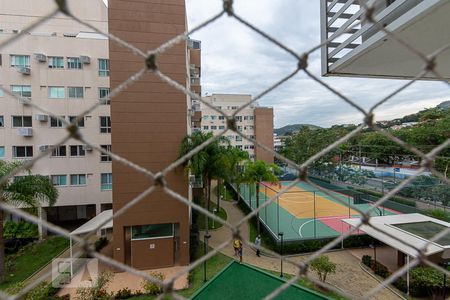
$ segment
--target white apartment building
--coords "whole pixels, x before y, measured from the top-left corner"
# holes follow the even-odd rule
[[[109,102],[109,60],[108,39],[58,12],[56,16],[20,37],[0,50],[0,86],[14,94],[26,98],[72,123],[74,117],[100,101],[102,104],[79,122],[80,131],[87,140],[106,149],[110,149],[111,141],[111,126]],[[63,145],[54,150],[52,154],[39,160],[31,170],[32,174],[38,174],[50,176],[60,195],[55,207],[45,209],[49,221],[62,225],[69,225],[73,222],[82,219],[88,219],[105,209],[112,208],[112,187],[111,158],[95,151],[76,140],[71,139]],[[48,147],[60,141],[67,133],[61,122],[31,107],[23,105],[16,99],[0,90],[0,159],[8,161],[29,159],[36,156]],[[0,4],[0,42],[20,33],[27,25],[36,21],[56,8],[54,0],[3,0]],[[107,8],[102,0],[77,0],[68,2],[70,10],[82,19],[105,32],[108,31]]]
[[[204,97],[209,103],[225,112],[228,115],[232,115],[238,108],[251,101],[251,95],[243,94],[211,94],[213,95]],[[202,114],[200,127],[203,132],[212,132],[216,135],[226,128],[226,121],[225,117],[220,115],[214,110],[202,103],[200,104],[201,116]],[[253,103],[241,111],[236,117],[238,129],[246,135],[252,138],[255,138],[255,109],[257,105]],[[231,145],[235,147],[248,152],[250,158],[255,158],[255,149],[254,144],[244,139],[231,130],[228,130],[225,135],[229,140]]]

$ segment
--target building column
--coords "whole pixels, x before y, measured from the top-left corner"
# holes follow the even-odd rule
[[[397,265],[400,269],[405,263],[405,254],[403,252],[399,251],[397,251]]]

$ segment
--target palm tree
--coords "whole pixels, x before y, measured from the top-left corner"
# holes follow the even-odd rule
[[[227,181],[231,184],[235,184],[237,188],[238,193],[241,193],[239,191],[242,175],[239,168],[242,162],[249,159],[248,151],[247,152],[235,147],[229,146],[225,150],[225,165],[223,169],[222,177],[218,179],[218,191],[220,191],[220,181],[223,179]],[[220,206],[219,197],[218,196],[217,209],[219,212]]]
[[[276,183],[279,181],[275,174],[280,172],[279,167],[274,164],[269,164],[261,160],[256,160],[255,162],[251,161],[245,165],[244,177],[244,181],[251,185],[256,184],[256,209],[260,208],[259,207],[259,191],[261,182],[265,182]],[[257,228],[258,236],[260,233],[260,229],[259,210],[256,215],[257,223]]]
[[[58,191],[53,185],[49,177],[40,175],[29,175],[17,177],[13,180],[7,182],[0,186],[0,202],[5,202],[16,206],[33,208],[37,208],[43,204],[54,205],[58,197]],[[4,266],[5,260],[3,232],[4,211],[0,209],[0,282],[4,281],[5,270]],[[6,162],[0,160],[0,179],[7,175],[21,164],[20,162]]]
[[[206,200],[206,209],[210,211],[211,180],[218,177],[221,173],[221,168],[223,168],[224,153],[220,144],[229,141],[225,138],[221,137],[208,145],[200,151],[192,156],[189,161],[185,165],[185,169],[191,174],[202,178],[204,192],[203,193]],[[200,145],[213,138],[212,132],[205,133],[201,132],[195,132],[190,135],[186,136],[183,140],[180,147],[180,157],[183,156]],[[208,232],[208,225],[209,219],[207,215],[205,215],[206,225],[206,232]]]

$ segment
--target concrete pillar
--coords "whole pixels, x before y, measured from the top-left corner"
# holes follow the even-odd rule
[[[403,252],[399,251],[397,251],[397,265],[400,269],[405,263],[405,254]]]

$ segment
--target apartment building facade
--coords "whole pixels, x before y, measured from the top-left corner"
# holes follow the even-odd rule
[[[46,15],[56,7],[53,0],[4,0],[1,5],[0,42],[20,33],[26,33],[2,49],[0,56],[0,86],[15,95],[26,98],[70,122],[75,122],[75,117],[79,114],[100,101],[101,105],[78,122],[81,134],[93,144],[109,149],[111,144],[111,130],[110,109],[107,99],[109,92],[109,75],[108,42],[107,38],[76,22],[61,13],[29,32],[22,32],[27,25]],[[50,176],[60,195],[54,207],[45,208],[47,220],[60,225],[64,225],[91,218],[101,211],[112,207],[112,190],[111,159],[107,156],[102,155],[77,140],[72,139],[54,149],[51,154],[37,161],[31,169],[31,173]],[[62,122],[30,106],[25,106],[18,100],[0,90],[0,159],[7,161],[31,159],[61,140],[67,133]],[[70,10],[82,19],[107,32],[107,8],[102,1],[80,0],[70,2]]]
[[[257,104],[253,103],[240,111],[236,117],[237,125],[237,129],[247,136],[258,141],[273,151],[273,108],[265,107],[259,107]],[[242,106],[251,101],[251,95],[245,94],[213,94],[204,98],[207,102],[213,106],[225,112],[226,115],[232,115]],[[208,106],[203,103],[199,103],[199,109],[201,112],[201,123],[193,130],[200,130],[204,132],[211,132],[216,135],[223,131],[226,127],[226,118]],[[248,152],[250,159],[259,159],[273,163],[273,155],[260,147],[251,142],[244,139],[239,135],[229,129],[224,136],[228,138],[232,146]]]

